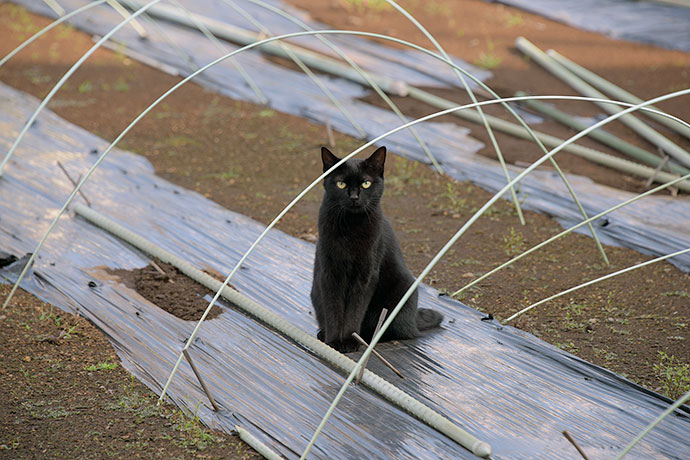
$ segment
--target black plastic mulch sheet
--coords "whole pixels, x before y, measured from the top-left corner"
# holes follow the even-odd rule
[[[441,310],[446,317],[441,330],[422,339],[380,346],[382,353],[406,375],[402,381],[372,358],[370,365],[374,371],[492,445],[495,459],[579,459],[579,455],[560,433],[566,428],[592,458],[610,458],[669,405],[669,401],[516,329],[481,320],[482,314],[423,285],[420,289],[420,306]],[[185,361],[168,392],[175,403],[197,413],[206,424],[228,430],[239,424],[287,458],[298,458],[345,377],[298,345],[228,306],[219,317],[205,322],[190,351],[222,409],[214,414]],[[130,269],[147,265],[149,257],[82,219],[66,213],[41,251],[23,287],[46,301],[90,319],[109,337],[127,369],[158,393],[194,324],[169,315],[107,274],[106,267]],[[95,209],[201,269],[228,272],[263,228],[260,224],[156,177],[146,159],[116,149],[83,188]],[[73,187],[55,165],[58,160],[75,175],[84,172],[96,159],[91,150],[104,151],[104,141],[46,111],[32,127],[0,179],[0,249],[6,258],[30,253]],[[361,386],[352,386],[326,427],[309,459],[405,459],[474,458],[469,452]],[[311,334],[317,332],[309,301],[313,245],[273,230],[231,281],[240,291]],[[640,459],[684,459],[690,450],[690,415],[680,410],[660,424],[628,457]],[[37,102],[33,98],[0,84],[0,151],[6,151]],[[0,278],[15,279],[21,260],[0,270]]]
[[[628,247],[649,255],[660,256],[690,247],[690,199],[659,196],[636,203],[592,223],[603,243]],[[267,60],[260,52],[253,51],[236,56],[268,98],[270,107],[324,124],[329,120],[334,129],[359,137],[354,128],[307,76]],[[460,180],[469,180],[492,192],[500,190],[506,183],[505,174],[497,162],[476,154],[483,144],[468,136],[468,130],[454,124],[426,122],[415,127],[448,174]],[[143,18],[141,22],[149,32],[149,39],[142,41],[132,27],[123,27],[113,38],[127,46],[117,48],[125,52],[135,51],[132,57],[146,56],[146,61],[162,63],[187,75],[195,69],[177,50],[184,50],[198,66],[218,58],[220,53],[207,38],[197,31],[158,20],[154,26]],[[394,49],[356,37],[328,36],[364,68],[418,86],[458,86],[457,79],[451,69],[419,52]],[[566,187],[554,171],[534,171],[515,188],[524,208],[539,211],[555,218],[566,228],[581,222],[582,216]],[[371,139],[402,123],[392,112],[358,101],[369,92],[360,86],[340,78],[323,77],[322,81],[355,118]],[[589,178],[569,175],[569,179],[588,215],[592,216],[635,195],[594,183]],[[193,80],[234,98],[256,101],[256,96],[232,65],[226,63],[213,68]],[[108,6],[103,5],[79,14],[70,20],[75,26],[94,34],[103,35],[123,19]],[[253,29],[242,16],[234,13],[223,1],[199,0],[179,0],[194,12],[247,29]],[[381,142],[397,153],[418,161],[429,163],[429,159],[411,133],[405,129]],[[240,5],[257,18],[275,34],[299,31],[298,27],[261,8],[242,1]],[[293,13],[317,30],[328,27],[310,20],[306,14],[275,0],[270,2]],[[32,10],[52,17],[56,14],[40,1],[16,0]],[[329,54],[333,54],[313,37],[294,40],[301,45]],[[690,253],[669,260],[683,271],[690,271]],[[487,78],[490,74],[457,60],[459,64],[481,79]],[[69,11],[85,4],[85,0],[62,0],[61,5]],[[513,178],[522,168],[509,166]],[[584,225],[577,232],[589,235],[589,229]],[[225,42],[226,49],[233,50],[239,47]]]
[[[495,3],[501,3],[523,9],[563,23],[583,29],[601,33],[614,38],[651,44],[666,48],[686,51],[690,51],[690,6],[662,4],[653,0],[526,0],[486,0]]]

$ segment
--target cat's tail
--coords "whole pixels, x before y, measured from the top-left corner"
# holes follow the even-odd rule
[[[418,330],[422,331],[434,328],[439,326],[443,319],[443,315],[435,310],[421,308],[417,310],[416,317],[416,322]]]

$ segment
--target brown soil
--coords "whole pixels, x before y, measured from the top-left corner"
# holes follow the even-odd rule
[[[267,223],[321,171],[318,147],[327,142],[326,130],[307,121],[248,103],[229,100],[189,83],[144,119],[119,145],[148,157],[160,176],[183,187],[197,191],[225,207]],[[515,325],[587,360],[616,371],[645,386],[675,396],[682,387],[672,388],[673,382],[689,383],[676,373],[690,364],[687,342],[690,338],[690,277],[666,263],[652,265],[550,302],[521,317]],[[419,273],[448,239],[490,194],[470,184],[454,182],[419,164],[391,155],[387,165],[384,210],[394,226],[412,273]],[[610,272],[650,259],[628,249],[606,247],[612,266],[604,266],[591,238],[572,234],[495,275],[459,297],[467,304],[503,319],[532,302]],[[179,80],[103,49],[95,53],[59,93],[50,108],[66,119],[111,141],[153,99]],[[522,250],[562,230],[556,222],[537,213],[526,212],[527,225],[521,227],[510,204],[502,201],[474,225],[424,281],[442,290],[451,292]],[[577,34],[586,34],[585,47],[594,55],[610,53],[613,70],[625,76],[617,50],[627,50],[630,88],[643,97],[664,91],[658,86],[674,84],[687,69],[688,54],[672,52],[680,64],[674,66],[657,63],[668,52],[614,41],[581,32],[523,13],[524,20],[522,26],[552,33],[553,43],[545,43],[546,36],[530,37],[539,44],[568,52],[561,45]],[[89,36],[61,26],[0,68],[0,81],[42,98],[69,66],[92,44]],[[476,33],[493,40],[495,53],[503,53],[508,28],[494,25],[511,10],[480,2],[466,2],[455,26],[467,34],[483,23]],[[0,6],[0,55],[6,54],[46,21],[7,3]],[[503,79],[499,87],[510,88],[511,77],[525,89],[534,91],[540,79],[554,86],[554,94],[568,91],[508,50],[495,77]],[[315,191],[302,200],[279,224],[281,231],[313,241],[316,236],[316,218],[321,192]],[[337,151],[346,152],[359,145],[359,141],[336,133]],[[612,77],[588,59],[570,56],[606,76]],[[20,374],[22,362],[8,362],[7,373]],[[447,19],[430,21],[421,12],[421,21],[446,28]],[[660,362],[660,351],[676,359],[673,366]],[[104,418],[117,425],[120,414],[112,411]],[[37,429],[47,439],[51,437],[49,423]],[[75,346],[68,351],[76,356],[92,352]],[[677,107],[674,113],[688,120],[687,107]],[[308,4],[317,13],[335,7]],[[4,328],[6,334],[23,335],[23,329]],[[652,68],[663,82],[641,77],[652,75]],[[16,300],[8,315],[19,314]],[[56,390],[56,399],[68,390]],[[17,427],[7,432],[19,436]],[[662,374],[659,363],[670,373]],[[376,28],[388,32],[384,25]]]
[[[0,459],[85,459],[104,458],[127,459],[139,458],[152,459],[262,459],[236,437],[204,428],[192,414],[185,415],[169,404],[157,406],[157,398],[149,389],[129,375],[118,363],[118,357],[103,333],[83,318],[70,315],[39,300],[20,289],[9,307],[0,314],[0,360],[2,364],[0,371],[0,414]],[[0,285],[0,296],[7,297],[10,285]]]
[[[142,268],[131,270],[108,270],[109,273],[119,277],[126,286],[137,291],[140,295],[167,312],[181,319],[191,321],[197,321],[201,318],[209,303],[203,296],[213,297],[215,293],[183,274],[175,267],[155,259],[155,266],[150,264]],[[207,316],[206,320],[210,320],[218,316],[223,310],[215,304]]]

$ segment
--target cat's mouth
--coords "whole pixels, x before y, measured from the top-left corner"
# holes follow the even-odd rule
[[[362,213],[366,212],[366,207],[363,203],[355,202],[351,202],[345,207],[349,212],[356,213]]]

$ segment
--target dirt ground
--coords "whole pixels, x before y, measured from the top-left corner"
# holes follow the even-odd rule
[[[203,298],[207,296],[213,297],[215,293],[183,274],[174,266],[156,260],[145,267],[132,270],[109,270],[109,273],[120,278],[121,282],[131,289],[135,290],[146,299],[171,314],[181,319],[191,321],[197,321],[201,318],[209,302]],[[218,316],[223,311],[215,304],[207,316],[209,320]]]
[[[228,458],[250,460],[263,458],[235,437],[206,429],[193,414],[184,414],[168,403],[157,407],[157,396],[122,368],[112,347],[101,331],[84,319],[67,314],[19,289],[11,307],[0,314],[3,326],[0,330],[0,392],[3,396],[0,400],[0,459],[89,459],[102,458],[131,459],[215,459]],[[0,285],[0,294],[4,299],[9,293],[10,285]]]
[[[256,105],[230,100],[191,84],[176,93],[139,124],[119,146],[146,156],[163,178],[204,195],[227,208],[267,223],[321,171],[319,147],[328,142],[324,127]],[[550,302],[519,318],[516,325],[578,356],[619,373],[647,387],[675,397],[690,388],[690,276],[665,263],[649,266]],[[452,53],[471,61],[490,51],[500,60],[489,83],[503,95],[520,89],[542,94],[573,94],[569,89],[518,55],[512,45],[515,35],[524,35],[544,48],[552,47],[645,98],[659,94],[689,82],[690,55],[607,39],[599,35],[583,32],[504,6],[477,1],[412,3],[412,11]],[[39,360],[51,346],[64,353],[60,359],[90,364],[118,362],[109,346],[89,347],[89,341],[103,340],[90,325],[79,323],[84,340],[57,339],[59,346],[38,338],[47,335],[60,336],[60,329],[43,320],[30,323],[32,312],[50,308],[22,293],[3,314],[3,371],[0,384],[17,395],[4,401],[3,413],[9,413],[1,442],[12,458],[19,457],[61,457],[77,448],[52,431],[55,417],[30,418],[36,432],[28,437],[20,428],[39,404],[43,411],[71,396],[71,388],[36,384],[47,379],[55,357]],[[393,224],[412,272],[419,273],[448,238],[491,195],[472,184],[454,182],[422,165],[391,155],[387,165],[384,211]],[[591,238],[572,234],[479,284],[459,297],[465,303],[502,319],[532,302],[585,281],[651,258],[624,248],[606,247],[612,266],[605,267]],[[95,53],[58,94],[49,107],[63,117],[110,141],[152,100],[179,80],[103,49]],[[519,252],[563,230],[547,216],[526,212],[527,226],[521,226],[510,204],[501,201],[464,236],[424,282],[450,293]],[[59,27],[0,68],[0,81],[42,98],[73,62],[93,44],[89,36],[67,27]],[[114,452],[122,452],[142,427],[132,428],[124,410],[108,408],[110,394],[97,388],[116,388],[115,402],[133,385],[121,368],[90,372],[72,366],[64,381],[77,386],[95,385],[91,401],[100,405],[99,419],[107,426],[117,427],[121,436],[108,439]],[[306,5],[317,19],[339,26],[390,33],[424,44],[421,38],[388,11],[366,14],[366,21],[345,9],[345,3],[292,1]],[[4,55],[49,21],[7,3],[0,6],[0,55]],[[310,241],[316,240],[316,219],[321,192],[315,190],[284,217],[279,229]],[[598,181],[635,191],[642,190],[641,181],[564,157],[560,163],[566,170],[589,175]],[[499,136],[511,161],[531,161],[537,153],[531,145]],[[199,455],[233,457],[237,441],[226,436],[217,451],[187,449],[167,457]],[[81,401],[59,405],[71,415],[58,418],[83,434],[92,420],[68,405],[85,406]],[[360,142],[336,132],[336,149],[341,155],[358,146]],[[688,100],[661,106],[686,120],[690,120]],[[562,108],[589,116],[597,111],[589,107],[566,104]],[[158,455],[151,443],[138,453],[149,458]],[[137,392],[150,400],[154,396],[139,386]],[[63,324],[77,321],[56,312]],[[629,141],[644,145],[617,126]],[[480,129],[473,129],[473,135],[484,140]],[[92,452],[108,444],[91,444]],[[95,357],[96,347],[107,355]],[[426,5],[439,6],[439,13]]]

